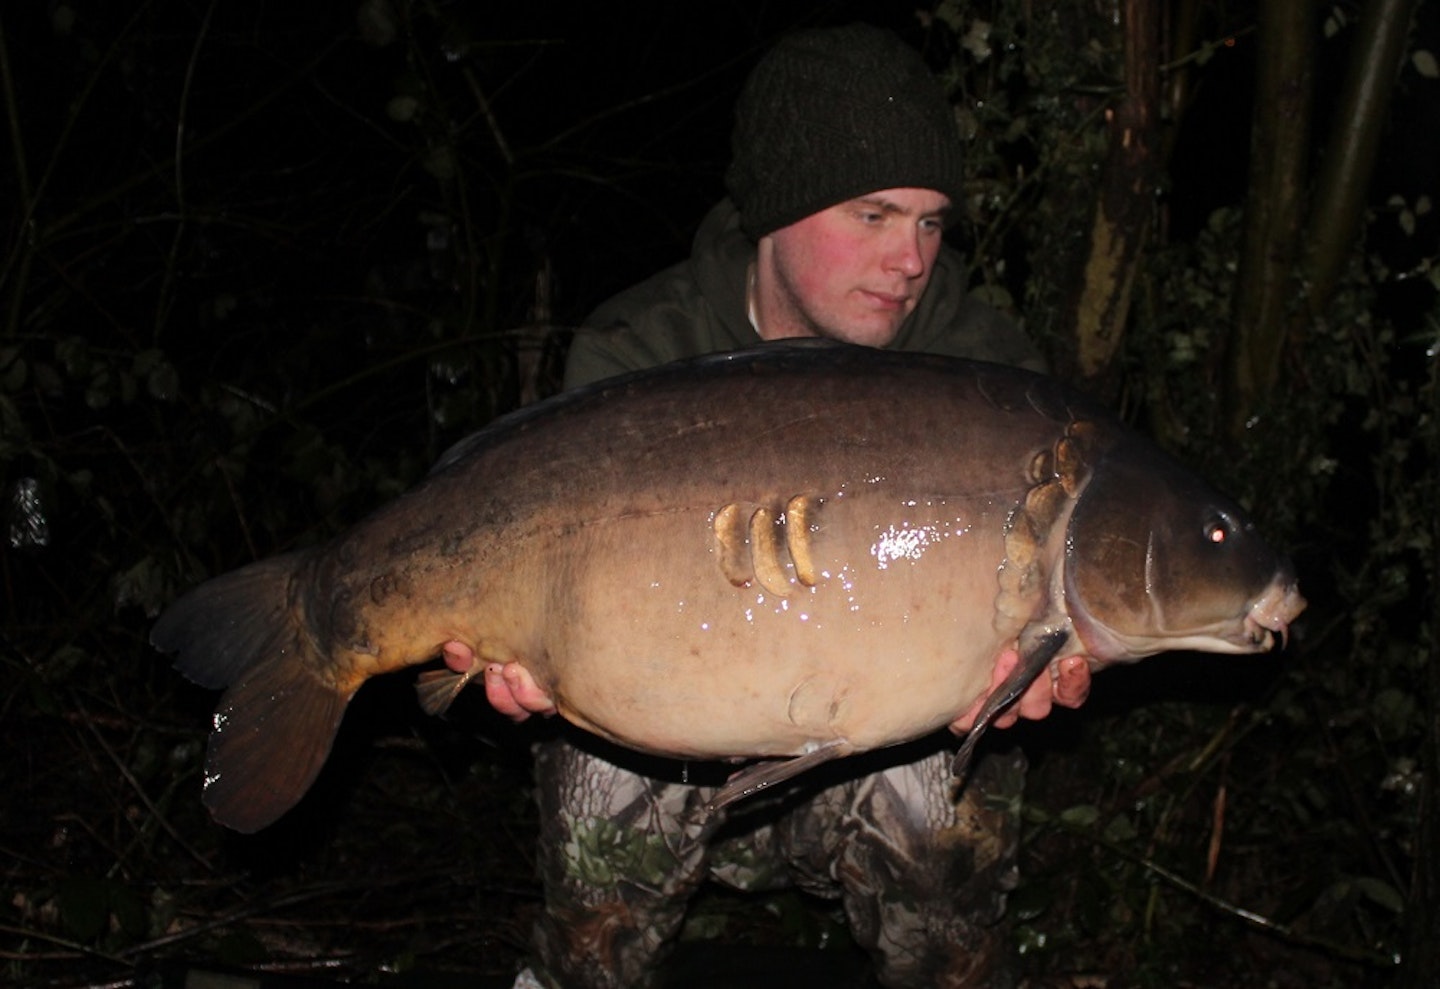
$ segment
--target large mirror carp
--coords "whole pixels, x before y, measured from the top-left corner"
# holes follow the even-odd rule
[[[1093,404],[1049,378],[984,363],[839,346],[773,345],[637,373],[560,396],[506,417],[455,445],[418,486],[324,545],[255,563],[201,584],[163,613],[151,638],[192,681],[224,690],[209,741],[203,798],[218,822],[244,832],[266,827],[301,798],[325,761],[347,703],[367,678],[431,661],[452,640],[472,648],[481,663],[522,663],[570,722],[635,750],[686,759],[762,759],[717,797],[718,805],[825,760],[917,738],[948,724],[987,690],[994,657],[1018,640],[1022,663],[986,704],[959,762],[988,722],[1058,655],[1085,654],[1094,670],[1174,649],[1246,654],[1268,649],[1304,606],[1290,564],[1266,545],[1239,507]],[[440,674],[421,686],[431,709],[440,710],[464,680]]]

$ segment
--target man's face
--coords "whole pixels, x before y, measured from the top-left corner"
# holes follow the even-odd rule
[[[756,308],[761,336],[766,339],[800,336],[819,336],[878,348],[892,342],[905,318],[914,310],[929,281],[941,244],[944,216],[950,205],[948,198],[934,189],[902,188],[879,191],[833,206],[763,237],[758,247]]]

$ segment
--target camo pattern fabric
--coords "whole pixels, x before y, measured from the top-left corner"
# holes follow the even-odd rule
[[[823,897],[840,898],[854,939],[871,954],[878,980],[886,987],[1005,987],[1011,983],[1001,923],[1006,893],[1016,884],[1015,858],[1025,763],[1021,752],[991,753],[978,762],[957,801],[951,776],[952,747],[930,743],[917,758],[912,750],[888,750],[818,768],[764,796],[749,798],[716,815],[705,812],[716,786],[646,776],[561,739],[538,746],[535,763],[542,833],[539,866],[547,907],[536,927],[534,974],[552,989],[639,989],[651,985],[666,946],[678,935],[690,897],[707,878],[750,892],[795,887]]]

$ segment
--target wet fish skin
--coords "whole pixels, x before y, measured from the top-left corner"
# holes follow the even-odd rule
[[[348,699],[367,678],[431,661],[449,640],[469,644],[481,662],[522,662],[570,721],[624,745],[675,758],[768,757],[717,797],[717,806],[827,759],[917,737],[947,724],[986,690],[994,655],[1018,640],[1021,666],[981,714],[972,738],[1057,655],[1087,654],[1094,669],[1172,648],[1259,652],[1304,608],[1291,570],[1234,506],[1138,436],[1051,379],[987,364],[844,347],[778,346],[656,369],[572,393],[509,416],[456,445],[419,486],[322,547],[260,562],[209,581],[175,603],[154,627],[151,641],[196,683],[224,689],[207,753],[205,801],[218,821],[243,832],[267,826],[299,800],[324,762]],[[432,696],[447,697],[442,675],[428,680]],[[1227,536],[1212,543],[1217,518]]]

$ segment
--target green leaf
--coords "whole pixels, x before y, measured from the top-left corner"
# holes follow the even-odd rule
[[[1137,831],[1130,817],[1125,814],[1118,814],[1105,826],[1104,835],[1107,840],[1118,843],[1133,841],[1137,835]]]
[[[1380,879],[1369,877],[1362,877],[1355,880],[1355,888],[1372,902],[1398,915],[1403,914],[1405,907],[1405,897],[1390,884]]]
[[[1070,807],[1061,812],[1059,816],[1061,822],[1071,827],[1086,828],[1093,826],[1100,816],[1100,811],[1096,806],[1087,804]]]

